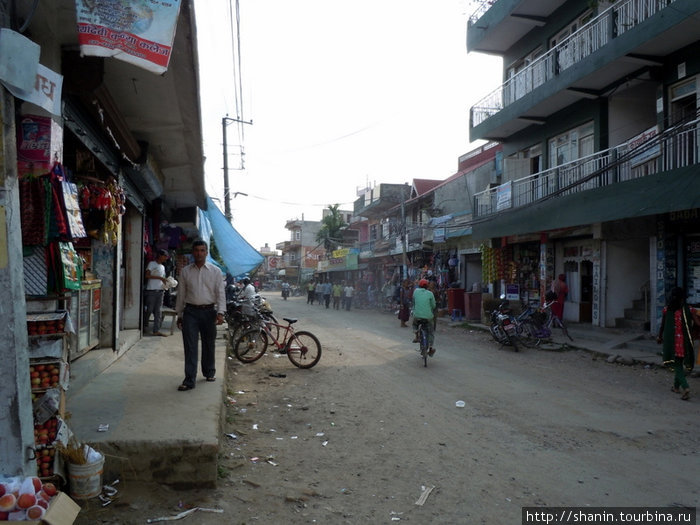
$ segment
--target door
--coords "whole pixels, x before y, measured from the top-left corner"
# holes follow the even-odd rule
[[[592,311],[593,289],[593,263],[590,261],[582,261],[580,267],[580,286],[581,292],[579,310],[579,322],[586,323],[592,323]]]

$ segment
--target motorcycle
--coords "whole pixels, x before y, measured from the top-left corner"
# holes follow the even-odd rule
[[[491,313],[491,320],[490,331],[495,340],[502,345],[508,345],[513,347],[514,351],[519,351],[519,338],[516,323],[514,317],[510,314],[509,302],[504,295],[500,295],[501,303]]]
[[[290,289],[287,285],[286,287],[282,287],[281,294],[283,300],[287,300],[290,294]]]

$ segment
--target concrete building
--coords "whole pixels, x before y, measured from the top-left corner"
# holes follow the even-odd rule
[[[489,241],[502,266],[495,269],[497,283],[517,285],[522,300],[539,302],[555,275],[565,273],[570,289],[564,312],[566,320],[655,331],[668,289],[677,285],[685,288],[691,304],[700,304],[700,185],[698,181],[698,129],[700,4],[693,0],[629,0],[586,2],[578,0],[518,0],[493,2],[484,0],[468,22],[467,51],[500,55],[503,59],[503,83],[470,109],[470,138],[498,141],[503,145],[503,167],[499,180],[474,196],[473,237]]]

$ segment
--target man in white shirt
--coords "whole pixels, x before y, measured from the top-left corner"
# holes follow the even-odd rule
[[[160,331],[162,319],[162,312],[161,312],[166,279],[166,272],[164,263],[169,257],[167,250],[158,250],[155,260],[148,263],[145,273],[144,308],[144,317],[143,324],[145,329],[152,313],[154,318],[153,322],[152,333],[155,336],[168,336]]]
[[[200,336],[202,341],[201,370],[207,382],[215,382],[215,344],[217,325],[223,324],[226,305],[224,276],[217,266],[206,261],[208,248],[203,240],[195,240],[192,245],[193,263],[184,267],[180,273],[176,305],[177,325],[182,331],[185,361],[185,378],[178,388],[179,392],[195,388],[198,359],[198,344]]]
[[[354,288],[351,283],[349,283],[345,286],[344,291],[345,305],[345,309],[349,311],[351,308],[352,301],[354,293]]]

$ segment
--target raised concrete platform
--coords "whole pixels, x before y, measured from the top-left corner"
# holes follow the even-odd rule
[[[217,382],[209,383],[200,376],[195,389],[183,392],[176,391],[184,376],[182,333],[178,331],[170,337],[145,336],[98,375],[93,374],[96,354],[83,356],[71,364],[71,383],[80,389],[70,389],[67,400],[68,424],[77,439],[106,454],[105,480],[117,478],[159,482],[175,486],[214,486],[217,478],[217,464],[225,391],[225,346],[220,331],[217,340]],[[95,350],[91,352],[111,352],[111,350]]]

